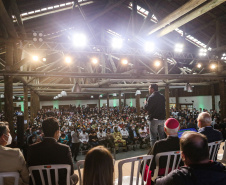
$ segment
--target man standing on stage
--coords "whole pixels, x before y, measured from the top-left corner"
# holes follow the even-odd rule
[[[159,136],[159,139],[161,139],[165,138],[164,129],[164,124],[166,115],[165,108],[165,98],[158,90],[158,85],[156,84],[151,84],[149,87],[149,93],[151,94],[148,98],[146,102],[145,109],[146,111],[147,109],[149,117],[149,121],[150,127],[149,125],[150,132],[150,136],[151,146],[152,148],[157,139],[157,132]]]

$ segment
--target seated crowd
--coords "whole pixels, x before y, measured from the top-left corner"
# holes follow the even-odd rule
[[[8,125],[4,123],[0,123],[0,172],[9,172],[16,171],[20,173],[20,180],[19,184],[29,184],[29,173],[27,167],[39,165],[58,164],[67,164],[71,166],[71,183],[75,185],[78,181],[78,177],[74,173],[73,162],[72,157],[76,162],[80,147],[84,151],[88,151],[86,155],[84,170],[83,184],[90,185],[102,185],[113,184],[113,177],[114,169],[112,157],[110,153],[105,147],[114,148],[118,151],[120,145],[127,152],[127,145],[139,142],[141,149],[143,144],[149,142],[149,127],[147,123],[147,115],[143,109],[141,109],[141,115],[137,117],[135,108],[131,107],[123,107],[123,113],[119,113],[118,108],[110,108],[110,110],[103,108],[99,109],[97,108],[91,109],[87,107],[82,108],[78,107],[71,107],[71,110],[40,110],[34,124],[28,127],[24,135],[25,146],[23,149],[24,155],[17,149],[7,147],[5,146],[11,144],[12,139]],[[155,156],[159,153],[170,151],[177,151],[181,150],[182,162],[179,166],[185,166],[173,171],[165,177],[156,180],[156,185],[175,184],[188,184],[182,180],[185,179],[192,184],[211,184],[210,182],[217,184],[226,184],[226,175],[225,168],[221,163],[210,161],[207,143],[224,139],[222,130],[214,129],[213,121],[214,117],[207,112],[203,112],[198,114],[193,124],[199,129],[199,133],[193,132],[185,132],[179,140],[178,135],[181,125],[181,119],[169,118],[165,123],[164,130],[167,138],[157,141],[147,154]],[[65,170],[59,174],[59,185],[66,183],[61,179],[65,179]],[[160,162],[160,168],[159,175],[164,174],[164,166],[166,162],[164,159]],[[152,175],[156,165],[153,158],[150,168],[150,172]],[[204,178],[204,173],[213,174],[211,181]],[[13,179],[8,179],[5,184],[11,184]],[[40,180],[36,174],[34,174],[38,180],[36,184],[41,184]],[[172,113],[172,117],[176,115]],[[187,121],[185,125],[188,127]]]

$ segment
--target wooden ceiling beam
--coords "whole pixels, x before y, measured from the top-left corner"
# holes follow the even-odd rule
[[[157,37],[161,37],[173,31],[177,28],[178,28],[194,19],[202,15],[216,7],[225,2],[225,0],[213,0],[209,2],[189,13],[176,21],[170,25],[163,29],[159,32],[158,31]]]
[[[198,0],[200,1],[194,0],[190,0],[190,1],[183,5],[179,8],[170,14],[162,20],[155,25],[150,28],[151,31],[147,34],[150,35],[159,30],[168,25],[182,16],[186,14],[194,9],[200,5],[207,1],[208,0]]]

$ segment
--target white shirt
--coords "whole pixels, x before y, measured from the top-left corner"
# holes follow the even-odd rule
[[[128,131],[125,129],[124,131],[122,128],[121,133],[122,137],[128,137],[129,135]]]
[[[139,133],[142,138],[143,138],[147,136],[147,131],[145,127],[144,130],[140,129],[139,128]]]
[[[106,137],[106,133],[102,131],[103,132],[97,132],[97,136],[99,140],[104,140]]]
[[[83,143],[84,142],[88,142],[89,140],[89,138],[88,133],[84,133],[82,132],[79,136],[80,141]]]

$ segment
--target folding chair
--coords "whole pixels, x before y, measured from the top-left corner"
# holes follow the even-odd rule
[[[52,164],[48,165],[32,166],[29,167],[29,170],[33,184],[33,185],[37,184],[35,183],[35,179],[33,175],[33,171],[39,171],[39,172],[41,179],[42,185],[52,185],[51,175],[50,171],[53,170],[54,170],[55,176],[55,184],[58,185],[59,185],[58,183],[59,179],[58,172],[59,169],[65,169],[67,170],[66,183],[68,185],[70,185],[70,181],[71,167],[71,166],[67,164],[51,165]],[[47,173],[47,177],[48,183],[45,182],[44,177],[44,171],[48,172]]]
[[[4,178],[7,177],[11,177],[15,178],[14,183],[14,185],[18,185],[19,183],[19,173],[17,172],[1,172],[0,175],[0,185],[3,185],[4,183]]]
[[[209,149],[209,156],[210,160],[216,161],[217,159],[218,149],[219,151],[220,146],[222,141],[216,141],[214,142],[208,143]]]
[[[226,163],[226,141],[224,147],[223,157],[221,162]]]
[[[146,178],[146,182],[145,184],[147,184],[149,176],[149,168],[148,166],[148,171],[146,177],[143,175],[145,175],[145,170],[147,162],[147,160],[150,160],[149,166],[150,166],[153,158],[153,155],[144,155],[142,156],[134,157],[126,159],[123,160],[118,163],[118,184],[116,183],[118,185],[126,184],[131,185],[140,185],[140,184],[144,185],[144,177]],[[131,171],[130,176],[123,176],[123,172],[122,168],[125,163],[131,163]],[[135,162],[138,162],[138,166],[136,174],[136,177],[134,177],[134,170]],[[140,174],[141,167],[141,163],[144,161],[143,165],[142,174]],[[128,181],[129,179],[129,183]],[[128,182],[125,182],[126,181]]]
[[[152,179],[154,182],[157,177],[158,177],[160,166],[159,167],[159,162],[161,157],[167,157],[167,162],[165,168],[165,172],[164,176],[166,176],[169,172],[169,167],[171,167],[171,171],[173,171],[173,170],[178,168],[181,161],[180,151],[169,151],[171,152],[166,152],[158,153],[155,157],[156,164],[156,168],[154,172],[154,177],[153,175]],[[173,161],[172,166],[170,165],[171,157],[173,157]]]

